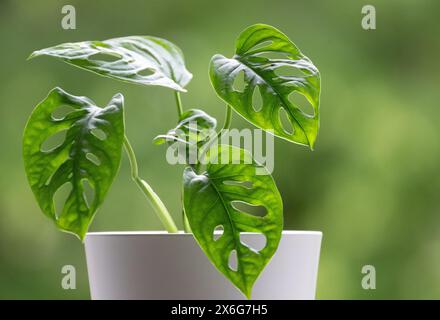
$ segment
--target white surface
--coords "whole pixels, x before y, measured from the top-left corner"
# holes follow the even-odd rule
[[[165,232],[100,232],[87,234],[85,241],[87,264],[92,299],[244,299],[243,295],[221,274],[213,266],[198,246],[191,234],[169,234]],[[254,286],[252,299],[315,299],[315,293],[322,232],[309,231],[284,231],[278,250],[259,278]],[[244,241],[250,245],[259,241],[258,234],[244,234]]]

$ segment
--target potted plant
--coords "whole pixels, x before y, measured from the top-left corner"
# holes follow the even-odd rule
[[[314,299],[321,237],[321,232],[283,231],[283,203],[275,183],[268,170],[252,158],[248,150],[217,141],[229,130],[233,110],[255,126],[288,141],[313,148],[319,128],[320,73],[287,36],[272,26],[256,23],[240,33],[235,45],[235,54],[231,59],[218,54],[212,57],[209,68],[211,83],[218,96],[226,103],[226,119],[222,130],[216,130],[218,121],[200,109],[183,110],[180,94],[193,76],[186,68],[181,50],[170,41],[150,36],[132,36],[101,41],[67,43],[33,52],[30,58],[46,55],[58,58],[70,64],[103,76],[135,84],[167,87],[174,91],[179,121],[176,127],[154,139],[156,144],[165,144],[187,164],[183,172],[182,217],[184,232],[180,232],[165,205],[149,184],[139,176],[135,153],[125,133],[123,95],[115,94],[106,107],[99,107],[89,98],[70,94],[59,88],[52,89],[47,97],[35,107],[24,130],[23,155],[27,178],[42,212],[54,222],[60,230],[74,234],[85,243],[91,295],[95,299],[239,299],[243,297],[262,299]],[[166,232],[87,232],[96,212],[104,200],[120,165],[122,150],[126,152],[131,165],[131,177],[148,199],[153,210],[164,225]],[[53,199],[57,190],[67,185],[70,189],[62,210],[56,212]],[[289,98],[297,94],[304,96],[313,109],[313,115],[305,112]],[[51,148],[44,148],[46,142],[56,135],[62,135],[61,141]],[[263,105],[257,110],[253,105],[252,97],[258,90]],[[243,88],[237,88],[236,81],[241,73],[244,83]],[[281,120],[281,111],[286,113],[290,130]],[[253,213],[252,207],[264,208],[264,214]],[[278,72],[287,68],[290,74]]]

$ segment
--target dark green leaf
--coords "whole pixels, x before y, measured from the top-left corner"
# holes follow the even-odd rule
[[[71,95],[59,88],[55,88],[49,94],[34,110],[29,119],[24,132],[23,143],[23,155],[27,177],[34,194],[42,211],[57,224],[60,229],[76,234],[79,238],[83,239],[96,211],[103,201],[108,190],[119,168],[124,134],[123,95],[116,94],[105,108],[98,107],[92,101],[85,97],[79,97]],[[54,200],[55,193],[66,184],[70,185],[71,189],[59,213],[55,211]],[[45,144],[61,132],[65,132],[65,138],[50,149],[45,148]],[[86,183],[90,186],[93,194],[87,199]]]
[[[247,120],[258,127],[271,132],[280,137],[290,141],[309,146],[313,149],[319,127],[320,74],[318,70],[308,58],[304,56],[290,39],[274,27],[262,24],[257,24],[248,28],[241,33],[236,42],[236,51],[234,57],[230,59],[218,54],[212,57],[210,68],[210,75],[212,84],[218,95]],[[244,87],[238,89],[237,85],[241,75],[244,75]],[[298,102],[298,99],[304,99],[303,103]],[[283,122],[283,115],[288,119]],[[254,101],[259,98],[260,102]],[[309,107],[312,111],[308,112]]]
[[[255,162],[247,151],[231,146],[221,145],[216,148],[212,148],[207,154],[207,163],[204,169],[201,164],[197,169],[199,173],[191,167],[187,167],[184,172],[184,209],[193,233],[198,243],[214,265],[229,279],[249,298],[251,294],[252,286],[277,249],[280,240],[283,224],[283,209],[281,197],[273,180],[265,168]],[[244,232],[257,232],[265,236],[266,244],[264,248],[258,251],[242,243],[239,235]],[[229,264],[231,255],[235,252],[237,260],[237,267],[236,272]],[[218,239],[214,239],[214,233],[215,229],[223,229],[223,233]],[[255,215],[253,211],[255,208],[264,210],[264,215]]]
[[[61,59],[68,63],[101,75],[132,83],[144,85],[154,85],[168,87],[178,91],[186,91],[184,88],[192,78],[192,74],[186,69],[182,52],[176,45],[164,39],[148,36],[131,36],[100,41],[89,41],[73,43],[66,43],[33,52],[30,58],[45,55],[56,57]]]

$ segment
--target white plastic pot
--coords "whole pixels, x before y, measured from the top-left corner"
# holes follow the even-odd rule
[[[181,299],[185,300],[200,299],[244,299],[243,295],[221,274],[217,271],[201,250],[191,234],[169,234],[165,232],[100,232],[87,234],[85,241],[86,256],[91,295],[92,299]],[[278,250],[255,284],[253,290],[252,299],[314,299],[315,295],[322,233],[313,231],[284,231]],[[251,246],[260,240],[259,235],[250,233],[244,235],[244,241]]]

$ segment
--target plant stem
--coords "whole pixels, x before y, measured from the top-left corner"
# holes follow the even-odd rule
[[[180,92],[176,91],[174,91],[176,101],[177,109],[179,119],[179,121],[183,113],[183,108],[181,99]]]
[[[229,129],[230,125],[231,125],[232,115],[232,108],[229,106],[231,105],[226,105],[226,112],[225,121],[223,127],[217,134],[217,140],[220,140],[225,130]],[[208,150],[207,148],[206,150]]]
[[[192,232],[188,219],[184,210],[182,210],[182,214],[184,230],[187,233],[192,233]]]
[[[131,168],[131,176],[133,180],[138,186],[148,199],[155,212],[166,229],[170,233],[177,233],[178,229],[171,216],[164,204],[148,183],[140,178],[138,172],[138,167],[136,157],[133,148],[128,140],[127,136],[124,136],[124,147],[130,162]]]
[[[181,99],[180,92],[176,91],[174,91],[177,108],[179,121],[181,119],[183,112],[183,108]],[[183,208],[182,213],[182,217],[184,230],[186,233],[190,233],[192,232],[187,218],[185,212]]]
[[[232,109],[228,104],[226,107],[226,116],[225,121],[223,127],[223,129],[229,129],[230,125],[231,125],[232,113]]]

